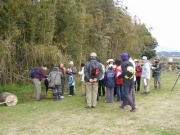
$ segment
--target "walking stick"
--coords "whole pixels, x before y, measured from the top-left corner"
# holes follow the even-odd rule
[[[171,91],[171,93],[174,88],[180,76],[180,73]],[[180,72],[179,70],[177,73]]]

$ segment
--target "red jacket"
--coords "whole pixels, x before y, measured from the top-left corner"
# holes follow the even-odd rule
[[[118,77],[122,72],[121,66],[117,66],[114,71],[116,75],[116,84],[123,84],[123,78],[118,78]]]
[[[141,65],[136,65],[135,68],[136,71],[135,74],[136,77],[141,77],[142,68]]]

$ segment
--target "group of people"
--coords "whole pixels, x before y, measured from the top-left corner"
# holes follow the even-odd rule
[[[134,112],[138,108],[135,102],[135,92],[140,92],[140,83],[142,79],[144,90],[142,94],[146,94],[146,95],[150,93],[149,83],[150,77],[150,71],[151,69],[154,79],[154,89],[161,89],[161,70],[162,66],[159,61],[159,57],[156,57],[152,66],[149,62],[146,56],[142,56],[142,66],[137,59],[132,59],[130,54],[126,53],[121,53],[120,58],[116,60],[110,59],[107,62],[107,67],[105,67],[98,58],[96,52],[91,52],[89,60],[85,63],[81,63],[82,70],[78,72],[72,61],[69,62],[69,66],[66,70],[61,62],[58,66],[53,68],[49,73],[49,75],[45,75],[43,71],[45,71],[48,69],[48,65],[43,65],[42,67],[38,68],[33,79],[35,91],[36,100],[41,101],[40,95],[41,91],[41,80],[46,77],[50,84],[53,80],[56,86],[53,90],[53,100],[61,100],[64,94],[65,74],[67,74],[67,79],[69,95],[70,96],[74,95],[76,91],[75,85],[76,81],[75,82],[76,73],[82,76],[81,80],[82,84],[81,88],[82,92],[81,96],[86,96],[86,104],[85,108],[96,108],[97,104],[98,96],[106,96],[106,103],[114,103],[114,97],[116,94],[118,102],[123,101],[119,108],[125,109],[127,105],[131,105],[131,112]],[[159,84],[159,88],[157,88],[157,83]]]

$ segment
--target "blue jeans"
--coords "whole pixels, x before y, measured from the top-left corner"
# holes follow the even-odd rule
[[[116,84],[116,87],[117,99],[119,101],[123,100],[124,96],[124,94],[123,85],[119,84]]]

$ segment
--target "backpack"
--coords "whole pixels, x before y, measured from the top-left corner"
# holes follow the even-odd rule
[[[94,78],[98,77],[99,73],[100,73],[99,68],[99,62],[95,61],[90,61],[90,65],[89,72],[90,78]]]
[[[134,67],[132,65],[128,65],[127,68],[127,73],[124,77],[126,78],[124,79],[132,80],[134,76],[135,72]]]
[[[33,78],[38,68],[39,67],[34,67],[30,69],[29,74],[30,77]]]

